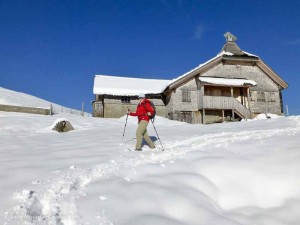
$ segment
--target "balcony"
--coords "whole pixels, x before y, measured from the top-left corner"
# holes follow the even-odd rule
[[[216,96],[201,96],[199,100],[199,109],[209,109],[228,110],[233,110],[243,118],[247,119],[251,117],[251,113],[249,109],[248,109],[236,99],[234,97]]]

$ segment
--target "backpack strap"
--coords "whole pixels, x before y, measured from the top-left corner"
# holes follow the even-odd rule
[[[147,109],[146,106],[147,101],[150,105],[150,101],[147,99],[146,99],[142,102],[144,103],[141,103],[144,107],[147,112],[149,111]]]
[[[142,103],[141,103],[147,112],[149,112],[149,110],[147,110],[146,104],[148,103],[152,109],[150,101],[147,99]]]
[[[155,112],[155,108],[152,107],[151,102],[151,101],[147,99],[142,103],[146,111],[149,112],[146,107],[146,103],[150,103],[149,104],[153,111],[153,113],[150,112],[151,114],[151,116],[149,116],[147,115],[152,122],[153,124],[154,120]]]

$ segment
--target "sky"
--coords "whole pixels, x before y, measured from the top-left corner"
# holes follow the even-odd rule
[[[92,112],[91,102],[94,98],[93,91],[93,83],[95,74],[160,79],[174,79],[217,55],[225,43],[224,33],[228,31],[238,37],[237,43],[242,50],[257,55],[289,84],[289,88],[283,91],[284,108],[288,105],[289,115],[300,115],[300,90],[300,65],[299,61],[300,49],[300,2],[296,0],[285,1],[225,0],[221,1],[217,0],[130,0],[75,0],[71,1],[59,0],[44,1],[32,0],[0,0],[0,87],[27,93],[64,106],[80,109],[84,101],[85,111]]]

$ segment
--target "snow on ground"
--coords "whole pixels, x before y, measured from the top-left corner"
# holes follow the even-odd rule
[[[77,224],[128,225],[171,225],[298,225],[300,220],[300,152],[299,148],[300,132],[300,116],[209,125],[192,125],[160,118],[156,119],[155,125],[165,150],[158,148],[153,151],[145,146],[142,152],[128,151],[135,143],[136,118],[129,117],[123,144],[122,136],[126,118],[114,119],[90,118],[68,115],[43,116],[0,112],[0,181],[0,224],[58,224],[73,225]],[[63,116],[74,126],[75,130],[65,133],[59,133],[51,130],[52,123]],[[150,123],[148,132],[159,147],[159,139]]]
[[[7,105],[21,106],[30,107],[45,108],[49,108],[51,103],[42,99],[20,92],[18,92],[7,89],[0,87],[0,104]]]
[[[60,105],[55,104],[45,100],[28,94],[7,89],[0,87],[0,104],[5,105],[20,106],[27,107],[40,108],[49,109],[52,105],[52,110],[54,114],[62,114],[60,113],[74,114],[81,115],[82,112],[78,110],[73,109],[64,107]],[[92,116],[88,113],[85,113],[85,116]]]

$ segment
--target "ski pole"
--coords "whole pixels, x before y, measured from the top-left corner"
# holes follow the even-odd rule
[[[151,119],[152,124],[157,135],[158,139],[160,142],[162,149],[163,152],[164,150],[164,148],[162,144],[161,140],[158,134],[155,126],[154,125],[153,121]]]
[[[124,134],[125,136],[125,131],[127,124],[128,117],[128,113],[127,113],[125,125],[123,133],[122,142],[123,144]]]

